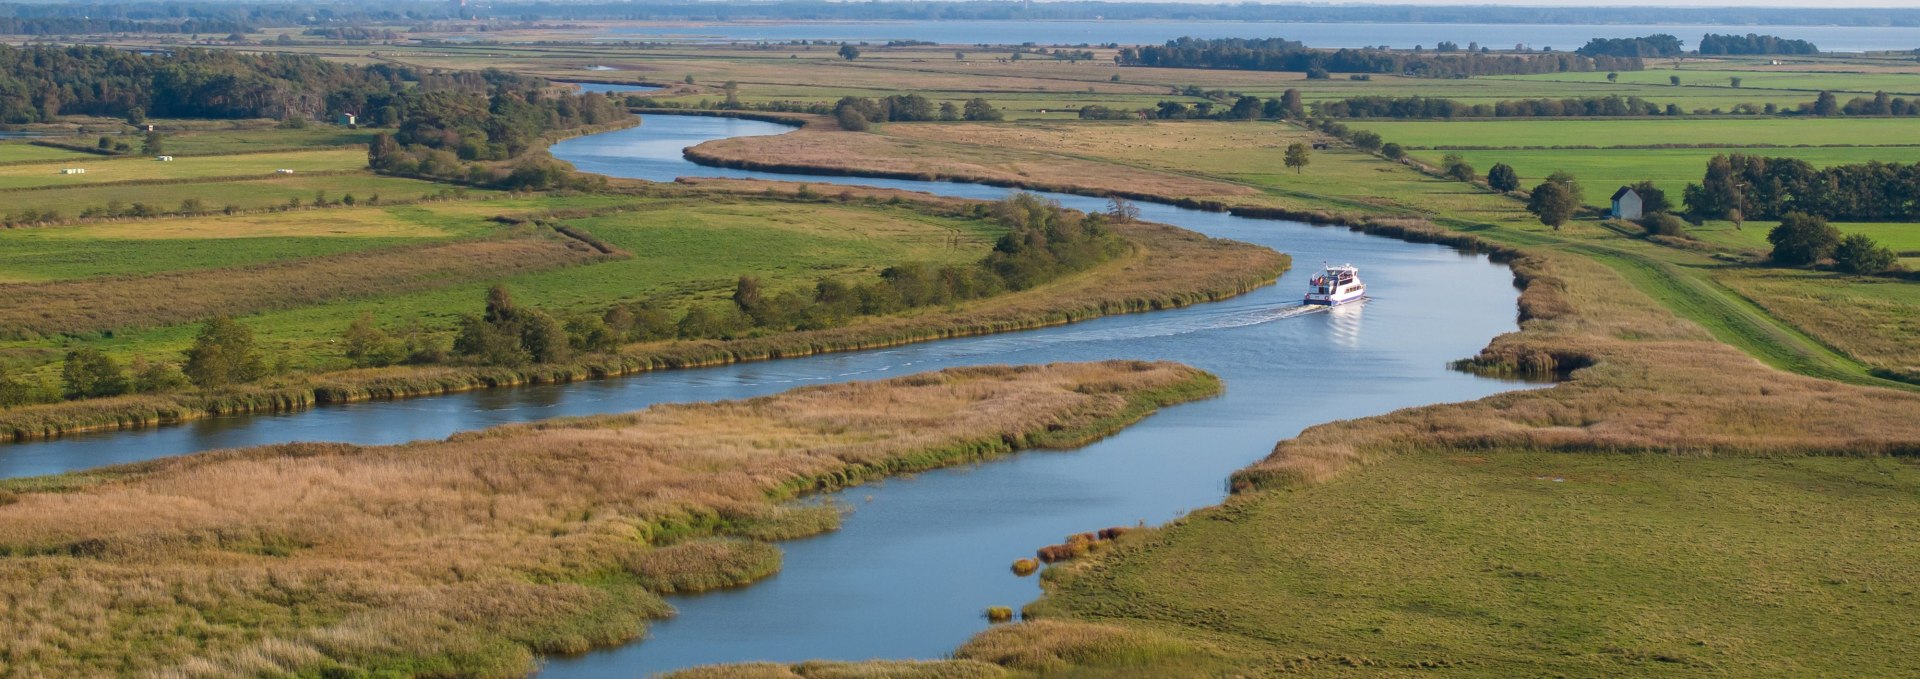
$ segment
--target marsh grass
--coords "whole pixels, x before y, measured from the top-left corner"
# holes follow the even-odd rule
[[[1167,405],[1217,394],[1219,381],[1200,371],[1165,363],[1112,362],[957,369],[884,381],[807,388],[745,401],[659,406],[635,413],[502,427],[431,442],[382,447],[294,444],[216,452],[52,478],[0,483],[0,578],[7,662],[0,676],[121,676],[188,677],[369,672],[435,676],[520,677],[535,653],[580,651],[637,635],[645,619],[671,614],[657,593],[697,591],[751,582],[778,569],[778,552],[754,536],[790,537],[833,528],[834,510],[781,503],[803,493],[1045,445],[1084,444]]]

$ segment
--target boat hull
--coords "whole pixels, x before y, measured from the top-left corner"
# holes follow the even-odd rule
[[[1330,306],[1337,306],[1362,300],[1366,297],[1362,291],[1346,295],[1316,295],[1310,294],[1305,297],[1304,303],[1309,305]]]

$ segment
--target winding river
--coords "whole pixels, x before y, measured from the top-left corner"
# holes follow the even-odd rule
[[[502,389],[399,401],[346,404],[293,413],[212,418],[172,427],[81,435],[51,441],[0,445],[0,477],[39,475],[227,447],[302,440],[381,444],[428,438],[509,422],[635,410],[655,403],[742,398],[823,382],[881,378],[953,366],[1129,358],[1181,361],[1221,375],[1228,387],[1224,397],[1169,409],[1109,439],[1075,451],[1023,453],[1000,461],[927,473],[847,490],[831,498],[853,510],[840,531],[782,544],[787,556],[781,574],[749,587],[671,599],[681,615],[652,626],[646,641],[545,663],[542,678],[634,677],[700,664],[738,661],[941,657],[987,624],[980,613],[988,605],[1020,606],[1040,595],[1036,578],[1014,578],[1007,564],[1070,533],[1141,522],[1158,524],[1222,499],[1227,475],[1267,454],[1275,443],[1315,424],[1425,404],[1473,399],[1523,386],[1449,371],[1448,361],[1472,355],[1495,335],[1515,328],[1516,295],[1510,272],[1480,256],[1327,228],[1142,204],[1143,217],[1215,236],[1262,244],[1293,255],[1296,267],[1275,285],[1229,301],[1149,314],[1118,316],[1034,331],[924,343],[897,348],[651,374],[631,378]],[[971,198],[998,198],[1008,191],[969,184],[794,176],[699,167],[682,159],[682,148],[710,139],[786,132],[782,125],[724,118],[649,115],[644,126],[562,141],[551,152],[586,171],[662,182],[681,176],[733,176],[886,186]],[[1310,314],[1291,310],[1313,269],[1322,261],[1360,266],[1373,296],[1366,304]],[[1104,200],[1053,195],[1069,208],[1102,209]]]

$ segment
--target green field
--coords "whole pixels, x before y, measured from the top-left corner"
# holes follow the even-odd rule
[[[1355,120],[1349,126],[1375,131],[1388,141],[1411,147],[1616,147],[1676,145],[1771,146],[1864,146],[1902,144],[1910,147],[1884,151],[1888,158],[1920,159],[1920,119],[1882,118],[1764,118],[1664,119],[1507,119],[1452,121]]]
[[[113,182],[197,179],[256,175],[271,176],[279,169],[291,169],[297,172],[355,170],[366,167],[366,151],[355,148],[343,148],[228,156],[180,157],[171,162],[161,162],[145,156],[110,158],[94,156],[59,162],[0,166],[0,189],[84,185]],[[85,174],[69,175],[59,174],[64,167],[86,169]]]
[[[1622,71],[1617,73],[1619,85],[1651,85],[1671,88],[1670,77],[1680,76],[1683,90],[1694,86],[1732,89],[1730,78],[1738,76],[1742,80],[1740,89],[1777,89],[1810,92],[1827,91],[1861,93],[1884,91],[1894,94],[1912,95],[1920,92],[1920,74],[1904,73],[1872,73],[1764,70],[1715,70],[1705,71],[1683,67],[1679,69],[1657,68],[1640,71]],[[1494,79],[1544,82],[1567,82],[1600,85],[1606,85],[1606,72],[1586,72],[1517,76],[1495,76]],[[1843,95],[1842,101],[1852,97]]]
[[[416,199],[448,189],[447,185],[418,180],[361,173],[270,175],[256,179],[151,185],[106,184],[18,191],[4,194],[4,208],[0,208],[0,218],[30,211],[42,213],[53,211],[63,218],[75,218],[90,208],[106,208],[116,203],[125,211],[138,202],[165,213],[175,211],[188,199],[200,199],[204,210],[221,210],[229,206],[245,210],[284,206],[296,199],[305,204],[312,204],[322,193],[330,203],[351,196],[360,201],[377,198],[390,202]],[[469,189],[474,196],[494,193],[481,189]]]
[[[957,263],[980,259],[1000,227],[987,222],[933,217],[908,210],[721,199],[655,201],[639,209],[568,222],[634,254],[631,258],[505,278],[520,302],[561,312],[600,312],[617,303],[654,299],[675,310],[693,303],[722,303],[741,274],[759,275],[771,295],[788,289],[809,290],[821,276],[864,280],[887,266],[912,262]],[[636,203],[634,199],[614,196],[437,202],[413,207],[337,209],[249,216],[205,233],[193,231],[200,219],[135,223],[126,229],[176,221],[183,229],[175,239],[128,239],[126,234],[83,227],[17,230],[0,234],[23,243],[0,261],[8,277],[55,279],[123,272],[143,273],[246,264],[482,234],[491,215],[526,213],[559,206],[574,208]],[[321,370],[346,367],[336,341],[355,316],[369,312],[388,327],[419,321],[434,331],[448,331],[461,314],[478,311],[489,280],[366,299],[342,300],[243,318],[272,355],[285,358],[290,368]],[[58,359],[49,349],[96,345],[124,358],[170,356],[188,345],[197,326],[115,332],[111,336],[0,343],[0,355],[39,356],[38,362]],[[359,212],[367,229],[328,238],[283,221],[328,225]],[[245,232],[278,226],[273,237],[248,237]],[[50,376],[57,366],[42,362],[40,373]]]
[[[242,153],[256,150],[357,145],[367,144],[380,130],[363,128],[358,130],[331,125],[314,124],[306,128],[287,130],[274,129],[195,132],[167,135],[163,141],[167,153],[184,156]],[[138,136],[128,139],[137,143]]]
[[[1269,669],[1279,662],[1309,675],[1372,676],[1414,666],[1445,676],[1893,676],[1907,673],[1920,642],[1906,632],[1920,580],[1920,545],[1897,537],[1920,518],[1920,468],[1904,460],[1810,458],[1752,459],[1503,452],[1442,455],[1413,452],[1326,483],[1209,509],[1080,577],[1065,578],[1035,609],[1043,619],[1062,614],[1174,633],[1207,646],[1243,670]]]
[[[36,145],[23,142],[0,143],[0,163],[11,163],[99,158],[101,157],[64,149]]]
[[[1613,191],[1620,186],[1644,180],[1654,181],[1677,203],[1685,184],[1701,182],[1709,160],[1715,155],[1735,153],[1798,158],[1819,167],[1875,161],[1911,163],[1920,162],[1920,148],[1826,147],[1788,149],[1770,148],[1568,150],[1471,150],[1458,152],[1482,174],[1499,162],[1514,167],[1524,186],[1533,186],[1555,170],[1572,172],[1585,189],[1585,201],[1592,206],[1606,206]],[[1447,151],[1416,151],[1411,155],[1437,167]]]

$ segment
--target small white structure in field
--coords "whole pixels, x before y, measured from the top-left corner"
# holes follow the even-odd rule
[[[1618,219],[1636,220],[1643,217],[1643,202],[1641,197],[1629,187],[1623,185],[1611,196],[1611,217]]]
[[[172,162],[174,159],[174,157],[169,155],[161,155],[156,157],[156,161],[161,162]]]
[[[72,175],[85,174],[86,170],[83,168],[65,168],[60,171],[60,174],[65,175]]]
[[[278,174],[294,174],[294,170],[290,169],[286,169],[277,169],[275,172]]]

